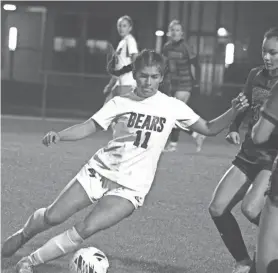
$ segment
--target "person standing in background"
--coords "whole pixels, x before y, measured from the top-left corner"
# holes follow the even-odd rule
[[[164,79],[164,92],[171,96],[175,97],[187,104],[193,90],[194,84],[199,81],[199,67],[196,55],[193,52],[190,47],[185,41],[183,37],[183,29],[181,23],[177,20],[173,20],[169,25],[168,31],[169,29],[170,40],[164,45],[162,53],[166,60],[168,68],[168,72]],[[176,150],[180,132],[180,129],[174,128],[171,134],[167,145],[165,149],[166,152],[172,152]],[[188,129],[187,133],[191,135],[196,140],[197,148],[197,152],[201,151],[202,145],[205,137],[202,135]]]

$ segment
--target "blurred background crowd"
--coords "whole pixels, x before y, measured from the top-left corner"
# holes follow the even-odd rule
[[[10,2],[4,0],[1,4],[1,72],[2,114],[72,118],[84,118],[90,116],[102,106],[104,100],[103,89],[110,77],[106,71],[107,57],[111,52],[111,44],[115,49],[120,39],[117,30],[117,19],[124,15],[130,15],[134,24],[132,33],[137,41],[139,49],[152,48],[159,52],[168,39],[167,30],[169,23],[175,18],[182,23],[185,39],[197,54],[200,65],[200,88],[192,97],[190,103],[197,112],[210,118],[217,115],[229,106],[229,102],[241,89],[251,68],[262,64],[261,45],[265,31],[271,27],[278,25],[278,2],[224,1],[86,1],[64,2],[56,1],[50,2],[38,1]]]

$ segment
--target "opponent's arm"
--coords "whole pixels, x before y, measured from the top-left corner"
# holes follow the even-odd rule
[[[199,85],[200,81],[200,76],[201,78],[200,71],[200,66],[197,56],[195,57],[190,59],[191,71],[193,78],[194,78],[195,86],[198,85]]]
[[[248,101],[244,95],[240,94],[237,98],[232,100],[232,108],[230,109],[220,116],[210,121],[207,121],[201,118],[199,118],[197,122],[196,122],[190,126],[189,127],[190,129],[203,135],[210,136],[214,136],[218,134],[223,130],[228,127],[228,126],[231,122],[239,113],[243,111],[249,106]]]
[[[191,74],[192,74],[194,80],[194,84],[197,85],[199,84],[200,80],[200,66],[199,61],[196,54],[193,50],[191,46],[189,44],[185,43],[184,42],[185,48],[185,49],[188,53],[190,65]]]

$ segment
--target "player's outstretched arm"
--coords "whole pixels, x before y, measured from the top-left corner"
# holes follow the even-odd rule
[[[85,138],[94,133],[97,131],[101,130],[101,127],[92,119],[88,119],[88,120],[82,123],[74,125],[59,132],[50,131],[50,132],[45,135],[42,141],[45,146],[49,146],[50,144],[59,142],[60,141],[74,141],[79,140]]]
[[[210,121],[207,121],[201,118],[195,123],[194,124],[190,126],[190,129],[204,135],[209,136],[214,136],[218,134],[223,130],[228,127],[231,122],[235,119],[237,115],[243,111],[249,106],[248,101],[244,94],[240,93],[238,97],[232,100],[232,108],[230,108],[230,109],[220,116]]]

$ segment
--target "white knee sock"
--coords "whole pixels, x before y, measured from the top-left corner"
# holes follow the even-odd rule
[[[31,254],[30,255],[31,258],[34,265],[36,265],[47,262],[60,257],[64,255],[77,249],[80,244],[84,241],[78,233],[74,227],[57,236],[51,239],[40,248]]]

